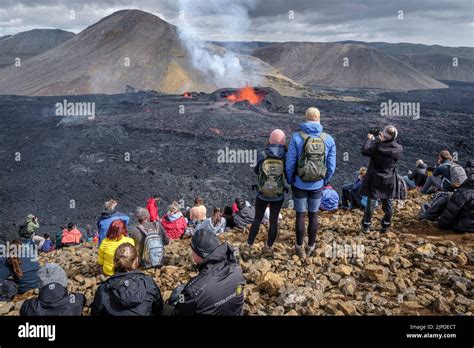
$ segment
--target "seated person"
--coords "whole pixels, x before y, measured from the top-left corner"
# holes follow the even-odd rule
[[[23,244],[20,240],[15,240],[11,242],[11,246],[17,247],[16,254],[21,256],[0,257],[0,281],[11,280],[17,284],[19,294],[38,288],[38,279],[37,272],[40,267],[38,262],[36,251],[33,245],[28,243]]]
[[[321,201],[320,210],[325,211],[330,211],[337,210],[339,203],[339,196],[338,194],[331,185],[332,184],[328,183],[323,188]]]
[[[107,232],[106,237],[100,245],[98,252],[98,264],[102,266],[102,270],[105,275],[110,276],[114,275],[114,257],[116,249],[123,243],[129,243],[135,245],[134,240],[128,236],[128,232],[124,221],[119,219],[113,221],[110,226]]]
[[[62,230],[62,236],[61,241],[62,247],[66,247],[70,246],[79,245],[81,242],[82,237],[82,233],[77,229],[75,224],[71,222],[69,222],[67,229]]]
[[[449,199],[446,208],[440,217],[438,221],[440,228],[449,229],[460,232],[467,232],[474,233],[474,160],[468,160],[466,167],[467,178],[460,187],[456,189]]]
[[[48,263],[39,269],[38,274],[39,281],[38,285],[39,289],[39,296],[27,300],[21,305],[20,312],[20,316],[81,316],[86,300],[84,295],[79,293],[68,293],[67,289],[68,283],[67,276],[63,268],[56,264],[52,263]]]
[[[437,159],[437,165],[434,170],[431,176],[427,177],[426,181],[424,185],[421,190],[421,193],[429,194],[433,193],[437,191],[443,191],[448,192],[452,190],[450,183],[451,176],[450,171],[450,165],[453,164],[453,159],[451,155],[448,150],[442,150]]]
[[[235,227],[235,225],[233,219],[234,212],[231,206],[225,206],[223,216],[225,218],[226,222],[226,229],[231,229]]]
[[[226,219],[222,216],[221,209],[216,207],[215,207],[213,211],[213,215],[212,217],[205,220],[197,225],[194,232],[195,233],[200,229],[208,229],[212,231],[218,235],[219,234],[224,232],[226,228]]]
[[[120,220],[124,221],[127,227],[129,222],[129,217],[125,214],[118,211],[116,209],[118,202],[112,199],[104,203],[104,209],[97,222],[98,234],[99,238],[98,239],[98,244],[100,245],[105,237],[108,230],[112,222],[116,220]]]
[[[139,257],[136,249],[132,244],[126,243],[122,243],[116,250],[114,256],[114,275],[99,285],[91,307],[91,316],[143,316],[160,315],[163,308],[163,302],[160,289],[151,276],[143,274],[138,270],[139,262]]]
[[[190,219],[190,223],[191,223],[195,226],[206,219],[207,212],[206,208],[203,204],[203,199],[200,197],[196,197],[194,203],[195,203],[194,207],[191,208],[189,214]]]
[[[414,170],[407,176],[403,176],[403,178],[406,184],[408,189],[413,189],[419,187],[419,188],[423,187],[425,183],[428,176],[427,171],[427,165],[423,162],[424,161],[420,159],[416,161],[416,166]]]
[[[247,225],[253,224],[252,223],[255,217],[255,209],[249,203],[242,199],[240,199],[238,203],[238,208],[239,208],[238,212],[233,215],[233,221],[236,227],[240,229],[244,229]]]
[[[362,197],[359,193],[364,178],[367,172],[367,167],[361,167],[357,173],[357,177],[353,183],[346,184],[342,186],[342,205],[343,209],[349,209],[347,210],[353,209],[362,208],[361,201]]]
[[[48,233],[44,233],[44,237],[45,241],[41,249],[42,252],[49,252],[54,250],[54,245],[50,238],[50,236]]]
[[[194,234],[191,241],[191,249],[193,262],[198,265],[199,274],[191,279],[185,286],[181,286],[174,290],[164,312],[168,314],[181,316],[198,315],[208,315],[239,316],[243,315],[244,296],[243,289],[245,282],[241,269],[235,256],[234,249],[227,243],[221,243],[214,232],[206,229],[201,229]]]
[[[170,205],[167,213],[163,217],[161,223],[169,239],[173,240],[178,239],[182,237],[186,229],[187,225],[187,220],[180,211],[178,202],[173,201]]]

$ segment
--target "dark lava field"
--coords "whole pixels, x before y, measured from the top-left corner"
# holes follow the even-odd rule
[[[250,187],[256,182],[252,167],[247,163],[218,163],[218,150],[262,150],[271,129],[281,128],[290,136],[300,122],[307,107],[315,106],[320,109],[325,130],[335,138],[337,146],[337,168],[333,183],[336,187],[353,179],[354,172],[369,161],[359,154],[369,128],[391,124],[399,128],[399,139],[405,150],[399,168],[403,175],[419,157],[433,164],[437,152],[445,148],[457,152],[461,163],[473,156],[474,142],[472,136],[474,83],[449,83],[449,89],[392,93],[363,90],[324,90],[328,98],[285,98],[268,89],[264,101],[255,106],[242,102],[233,104],[223,98],[229,91],[218,91],[212,94],[192,94],[192,98],[162,95],[152,92],[134,92],[117,95],[99,95],[48,97],[0,96],[0,178],[0,238],[16,237],[18,226],[29,212],[38,215],[41,226],[39,233],[57,233],[59,225],[74,221],[82,230],[86,224],[94,225],[105,200],[113,198],[119,201],[118,210],[131,215],[137,205],[146,205],[146,198],[153,194],[161,195],[160,215],[164,213],[169,202],[183,198],[190,206],[195,195],[203,195],[208,209],[230,203],[237,196],[253,201],[255,194]],[[393,102],[419,102],[421,111],[419,120],[409,116],[380,116],[380,104],[389,100]],[[55,116],[55,103],[70,102],[95,102],[96,117],[92,120],[85,116]],[[343,97],[357,97],[359,101],[343,101]],[[288,112],[289,105],[294,105],[294,114]]]

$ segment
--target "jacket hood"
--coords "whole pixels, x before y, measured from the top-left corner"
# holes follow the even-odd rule
[[[145,279],[139,271],[133,271],[125,273],[119,273],[109,278],[106,284],[107,287],[110,292],[110,296],[114,298],[116,302],[120,304],[124,308],[133,308],[144,302],[147,295]]]
[[[226,261],[230,263],[236,263],[237,261],[235,256],[234,249],[228,243],[224,242],[215,249],[210,255],[205,258],[203,262],[199,267],[200,270],[205,267],[211,264]]]
[[[34,215],[32,214],[28,214],[25,220],[27,221],[25,222],[32,222],[32,221],[34,217]]]
[[[52,304],[57,302],[63,299],[67,294],[67,289],[60,284],[58,283],[51,283],[44,286],[39,290],[39,295],[38,295],[40,302],[41,302],[48,305],[48,304]]]
[[[182,217],[183,216],[181,212],[177,212],[173,214],[168,214],[167,216],[167,220],[171,222],[175,221]]]
[[[304,122],[299,125],[300,130],[304,132],[309,135],[313,136],[317,136],[322,133],[323,129],[323,126],[318,122]]]
[[[426,163],[423,163],[417,166],[417,167],[421,169],[426,169],[428,167]]]
[[[274,158],[278,158],[280,159],[285,157],[286,153],[286,147],[285,145],[275,144],[270,144],[265,148],[265,152],[266,156]]]
[[[156,202],[154,198],[152,197],[151,197],[147,200],[147,204],[154,205],[156,205]]]

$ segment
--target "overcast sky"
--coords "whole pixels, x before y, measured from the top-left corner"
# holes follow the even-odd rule
[[[322,0],[62,0],[0,0],[0,36],[11,34],[35,28],[59,28],[77,33],[106,16],[120,9],[134,8],[153,13],[178,26],[185,24],[193,29],[195,33],[208,40],[241,41],[330,41],[353,40],[420,43],[453,46],[474,46],[474,0],[372,0],[350,1]],[[74,11],[75,18],[71,18],[71,11]],[[401,10],[404,18],[398,18]]]

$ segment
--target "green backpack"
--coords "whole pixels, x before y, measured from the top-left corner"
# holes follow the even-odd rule
[[[269,198],[275,198],[281,196],[284,192],[285,186],[284,162],[282,159],[266,158],[262,163],[260,172],[258,180],[258,188],[260,193],[265,196]]]
[[[327,170],[326,165],[325,151],[326,149],[324,141],[327,137],[327,133],[323,133],[318,137],[312,137],[301,131],[299,133],[304,140],[303,151],[302,155],[298,162],[297,171],[298,176],[305,182],[313,182],[325,179]]]

